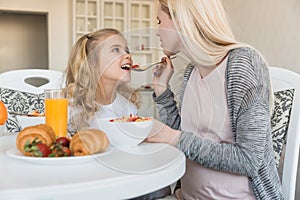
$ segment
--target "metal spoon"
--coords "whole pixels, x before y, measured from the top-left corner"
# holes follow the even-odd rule
[[[159,62],[157,62],[152,64],[145,67],[140,67],[140,65],[133,65],[131,68],[131,70],[141,72],[141,71],[145,71],[149,69],[154,66],[158,65],[159,64],[163,62],[161,61]],[[171,59],[171,60],[177,57],[175,56],[169,58]],[[138,66],[139,67],[134,67],[134,66]]]

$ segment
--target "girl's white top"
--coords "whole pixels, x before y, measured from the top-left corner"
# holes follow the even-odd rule
[[[97,119],[102,118],[119,118],[124,116],[128,116],[131,114],[137,115],[137,111],[138,111],[135,105],[120,94],[118,93],[117,92],[116,97],[112,103],[110,104],[105,105],[101,105],[99,109],[91,119],[88,123],[90,128],[97,127]],[[74,109],[70,107],[69,108],[69,120],[73,118],[71,117],[77,114],[82,110],[78,109]],[[68,131],[71,135],[77,132],[75,128],[69,123],[68,126]]]

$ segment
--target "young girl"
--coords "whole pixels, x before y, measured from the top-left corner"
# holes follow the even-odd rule
[[[132,58],[129,52],[126,41],[122,34],[117,30],[113,29],[102,29],[82,36],[77,42],[71,52],[66,72],[66,87],[68,91],[70,101],[69,122],[69,126],[68,130],[71,134],[76,132],[81,129],[88,128],[94,123],[96,118],[110,117],[114,118],[136,114],[140,104],[140,97],[138,93],[131,88],[127,84],[131,79],[131,73],[130,69],[133,63]]]

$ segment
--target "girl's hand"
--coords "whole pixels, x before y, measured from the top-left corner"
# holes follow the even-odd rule
[[[179,141],[181,133],[180,131],[176,130],[173,129],[157,120],[153,119],[153,127],[150,134],[149,135],[145,140],[145,142],[154,143],[166,143],[175,146]]]
[[[157,96],[161,95],[167,88],[167,87],[169,84],[169,82],[174,72],[174,68],[170,59],[171,58],[165,57],[164,57],[161,59],[162,63],[157,65],[153,70],[153,75],[154,73],[153,80],[153,85],[154,91],[156,95]]]

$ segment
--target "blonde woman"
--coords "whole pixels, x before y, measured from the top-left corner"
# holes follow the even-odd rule
[[[176,191],[177,198],[186,200],[205,199],[283,199],[280,182],[275,163],[271,135],[270,112],[270,81],[267,65],[259,53],[250,46],[236,41],[227,21],[221,0],[159,0],[158,14],[157,18],[159,26],[157,34],[166,55],[166,65],[161,66],[154,71],[154,99],[158,105],[160,116],[165,125],[155,120],[156,129],[146,141],[151,142],[164,142],[175,146],[186,155],[186,172],[181,181],[181,189]],[[168,85],[174,70],[169,57],[180,52],[188,57],[191,62],[185,71],[179,109],[177,109],[173,94]]]
[[[132,58],[129,52],[126,41],[122,34],[117,30],[113,29],[102,29],[82,36],[76,43],[71,52],[66,72],[66,84],[71,103],[70,107],[69,128],[69,132],[74,133],[81,129],[88,128],[94,123],[96,118],[111,117],[115,118],[117,117],[128,116],[131,114],[137,114],[140,102],[140,97],[138,93],[131,88],[127,84],[131,79],[131,73],[130,68],[133,63]]]

